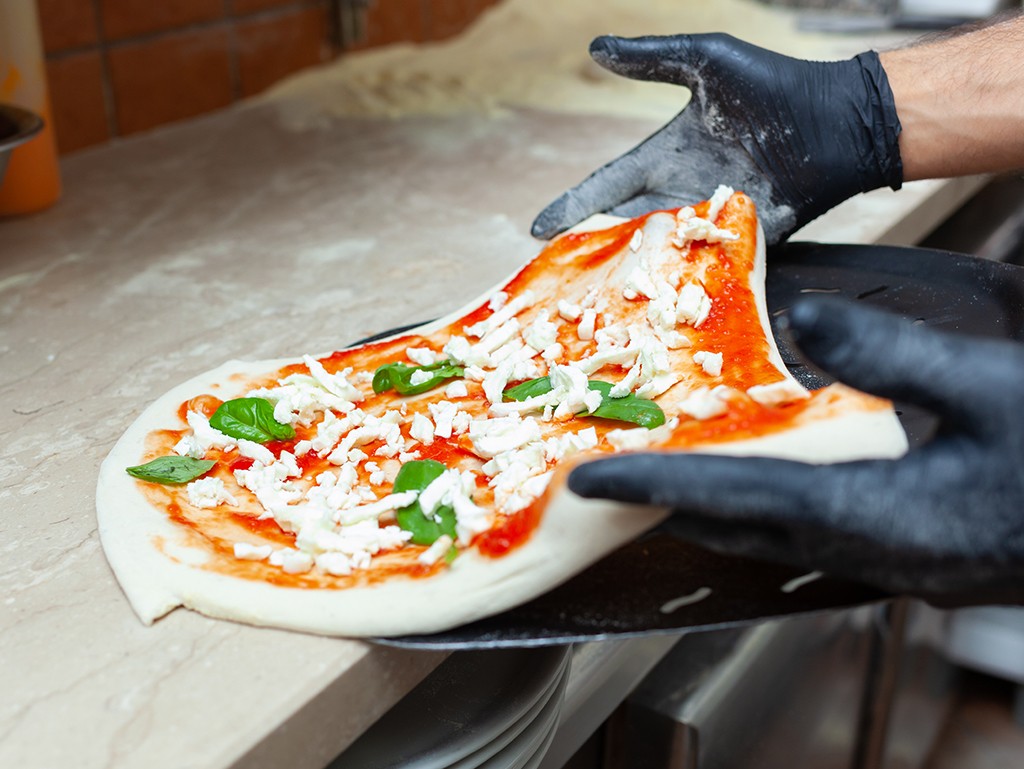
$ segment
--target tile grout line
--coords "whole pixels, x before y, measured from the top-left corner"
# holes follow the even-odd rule
[[[117,105],[112,83],[111,70],[107,53],[107,48],[101,11],[99,5],[100,0],[90,0],[96,29],[96,50],[99,55],[101,70],[101,87],[103,98],[105,116],[110,140],[120,136],[120,132],[117,117]]]
[[[235,103],[241,99],[241,82],[239,56],[238,20],[232,13],[232,5],[230,0],[221,0],[224,13],[224,19],[230,21],[228,25],[228,55],[229,83],[231,103]]]
[[[433,15],[431,11],[431,4],[430,0],[420,0],[420,14],[421,20],[422,38],[423,42],[428,42],[434,40],[433,31]]]

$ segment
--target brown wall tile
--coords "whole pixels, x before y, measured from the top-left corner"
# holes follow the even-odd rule
[[[300,4],[297,0],[229,0],[229,6],[230,10],[233,15],[243,15],[265,10],[272,8],[279,8],[285,6],[296,6]]]
[[[427,32],[425,9],[423,0],[373,0],[367,9],[365,20],[365,39],[353,48],[358,49],[373,47],[401,41],[417,42],[429,39]]]
[[[303,68],[323,62],[329,58],[330,51],[327,42],[327,9],[322,7],[303,9],[263,19],[238,21],[236,28],[240,90],[243,97],[257,93],[289,74]]]
[[[119,132],[125,134],[140,131],[165,123],[197,115],[228,105],[232,100],[229,46],[229,35],[225,28],[216,27],[195,31],[178,33],[143,42],[123,45],[109,50],[108,57]]]
[[[49,57],[48,64],[60,150],[67,152],[104,141],[112,135],[132,133],[227,106],[237,97],[255,94],[293,71],[328,60],[333,52],[327,35],[330,25],[328,0],[38,0],[45,42],[48,52],[82,50]],[[354,47],[365,48],[402,41],[419,42],[457,35],[496,0],[371,0],[365,11],[366,38]],[[110,102],[115,116],[108,115]]]
[[[99,52],[95,50],[79,54],[71,54],[47,62],[47,70],[58,149],[62,154],[107,141],[111,137],[103,90],[103,70]]]
[[[220,18],[224,15],[224,0],[99,0],[104,37],[109,40],[119,40],[148,33],[167,30]]]
[[[44,47],[47,53],[92,45],[98,41],[97,25],[93,0],[37,0],[37,4]]]

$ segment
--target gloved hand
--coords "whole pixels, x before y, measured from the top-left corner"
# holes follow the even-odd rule
[[[943,606],[1024,602],[1024,345],[943,333],[836,299],[806,299],[792,308],[788,322],[798,344],[811,360],[855,388],[929,409],[941,419],[934,439],[898,460],[874,460],[816,466],[782,460],[671,454],[633,454],[583,464],[571,473],[568,486],[579,495],[672,507],[671,528],[680,536],[714,550],[788,564],[866,583],[888,591],[912,594]]]
[[[727,184],[750,195],[757,204],[769,245],[782,241],[795,230],[856,193],[888,185],[897,190],[904,179],[898,144],[900,125],[888,79],[874,51],[840,62],[802,61],[768,51],[722,34],[627,39],[601,36],[591,44],[590,53],[601,66],[625,77],[686,85],[694,93],[690,104],[667,125],[634,149],[600,169],[545,208],[533,223],[532,234],[547,239],[599,211],[632,217],[654,210],[691,204],[709,197],[718,184]]]

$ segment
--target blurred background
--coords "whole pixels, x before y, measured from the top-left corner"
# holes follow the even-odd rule
[[[0,0],[0,162],[11,156],[5,179],[0,171],[0,478],[11,484],[0,492],[0,538],[5,546],[0,629],[0,675],[14,705],[0,711],[0,766],[289,766],[322,769],[354,741],[440,662],[375,649],[367,657],[390,686],[386,696],[355,680],[357,665],[310,677],[305,643],[327,658],[344,642],[228,625],[181,613],[143,629],[131,614],[100,552],[91,506],[98,465],[133,417],[168,387],[235,357],[253,360],[335,348],[370,334],[435,318],[471,300],[538,251],[529,222],[553,197],[658,128],[687,103],[686,89],[613,77],[588,59],[587,45],[594,36],[723,31],[795,57],[833,60],[892,46],[1021,5],[1005,0]],[[686,636],[584,644],[573,650],[557,730],[534,757],[544,769],[851,767],[858,769],[1017,769],[1024,760],[1024,611],[994,606],[944,613],[917,602],[902,602]],[[927,246],[1024,266],[1024,180],[972,177],[921,181],[852,198],[796,234],[821,243]],[[280,662],[279,681],[296,682],[286,717],[243,662]],[[386,749],[407,726],[401,723],[371,747]],[[4,102],[38,114],[46,126],[20,112],[3,113]],[[344,702],[324,708],[328,687]]]
[[[497,0],[381,0],[377,2],[334,2],[324,0],[83,0],[37,0],[59,152],[63,154],[218,109],[255,94],[300,69],[332,60],[343,50],[363,50],[393,43],[443,40],[458,34]]]

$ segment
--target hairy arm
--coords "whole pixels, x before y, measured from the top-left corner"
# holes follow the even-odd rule
[[[905,180],[943,177],[1024,169],[1024,16],[1019,16],[951,37],[881,54],[880,58],[889,80],[903,130],[899,140]]]

